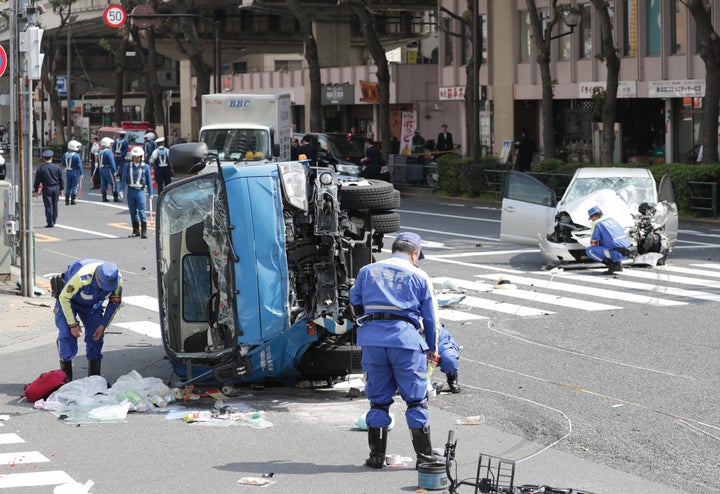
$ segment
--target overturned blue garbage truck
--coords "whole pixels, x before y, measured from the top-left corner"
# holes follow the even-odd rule
[[[290,384],[303,380],[327,381],[360,371],[360,349],[356,345],[355,325],[350,321],[349,291],[360,268],[373,261],[373,255],[383,248],[383,235],[399,230],[400,193],[388,182],[339,177],[332,168],[311,167],[307,161],[279,162],[249,166],[221,165],[204,144],[188,143],[171,147],[170,161],[198,173],[209,161],[218,165],[216,172],[195,174],[166,187],[158,200],[156,224],[158,289],[162,341],[174,371],[173,382],[177,385],[200,383],[223,386],[274,382]]]

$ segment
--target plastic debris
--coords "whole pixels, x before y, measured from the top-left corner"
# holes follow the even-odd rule
[[[276,483],[276,481],[266,477],[241,477],[237,482],[238,485],[253,486],[267,486]]]
[[[368,430],[368,426],[366,422],[366,418],[367,412],[364,412],[361,416],[354,420],[353,425],[361,430]],[[393,413],[390,413],[391,422],[388,426],[388,431],[390,431],[394,428],[395,424],[395,417]]]
[[[475,415],[473,416],[468,416],[461,420],[461,419],[456,420],[456,423],[462,425],[480,425],[485,423],[485,419],[484,415]]]

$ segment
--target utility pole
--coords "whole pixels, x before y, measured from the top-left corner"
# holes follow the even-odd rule
[[[11,51],[10,60],[13,64],[11,68],[11,109],[11,155],[18,167],[17,179],[19,187],[21,251],[21,284],[23,296],[30,297],[34,296],[35,276],[34,237],[32,215],[32,195],[33,169],[32,162],[33,100],[32,81],[39,79],[43,56],[40,51],[43,30],[37,27],[37,17],[40,11],[35,5],[33,0],[11,0]],[[17,146],[14,145],[13,139],[17,139]]]

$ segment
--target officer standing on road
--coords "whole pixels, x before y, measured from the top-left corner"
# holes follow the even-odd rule
[[[101,184],[101,180],[100,167],[99,160],[100,146],[97,135],[93,134],[92,137],[92,143],[89,150],[91,167],[91,189],[99,189]]]
[[[586,253],[590,258],[607,266],[609,269],[602,274],[610,275],[623,270],[621,261],[627,258],[626,254],[631,245],[631,243],[623,228],[614,218],[608,217],[603,217],[603,212],[599,206],[593,206],[588,211],[589,219],[593,221],[593,228],[591,237],[590,246],[586,248]]]
[[[150,157],[156,148],[156,135],[152,132],[147,132],[144,136],[144,143],[143,147],[144,147],[145,156]]]
[[[437,336],[439,329],[437,306],[430,279],[426,273],[414,265],[424,257],[421,250],[421,238],[416,233],[399,233],[392,245],[392,255],[389,259],[364,266],[358,273],[356,282],[350,291],[350,301],[358,319],[358,345],[362,347],[362,367],[367,375],[365,392],[372,406],[366,416],[370,454],[365,466],[379,469],[385,466],[388,427],[391,421],[389,411],[396,389],[407,404],[406,419],[412,434],[412,441],[417,457],[416,469],[419,463],[435,461],[431,444],[427,405],[428,361],[437,363]]]
[[[66,172],[65,205],[76,205],[76,198],[80,182],[83,176],[82,161],[81,157],[79,153],[81,147],[81,143],[75,140],[68,141],[68,148],[67,152],[63,154],[61,162],[64,166]]]
[[[54,154],[52,150],[47,149],[42,152],[42,156],[44,160],[43,164],[37,169],[34,181],[33,190],[34,197],[38,195],[40,186],[42,186],[42,195],[46,219],[46,227],[53,227],[56,222],[58,214],[58,199],[64,188],[63,175],[63,169],[52,161]]]
[[[122,278],[115,263],[92,259],[81,259],[69,265],[65,273],[65,285],[59,293],[54,311],[56,325],[59,331],[57,342],[61,368],[72,381],[72,362],[78,351],[77,339],[81,333],[80,320],[85,328],[86,355],[88,360],[88,375],[100,375],[100,371],[105,330],[112,320],[121,303],[122,289]],[[109,296],[109,302],[103,310],[103,304]]]
[[[117,186],[114,178],[117,172],[113,150],[110,149],[113,147],[113,140],[108,137],[104,137],[101,141],[102,150],[99,159],[101,179],[101,192],[103,202],[109,202],[107,195],[107,188],[110,187],[115,202],[119,202],[118,195]]]
[[[158,192],[158,196],[165,187],[171,183],[173,172],[172,166],[169,160],[169,154],[168,150],[164,145],[165,139],[164,137],[160,137],[155,140],[157,146],[149,157],[149,164],[153,166]]]
[[[136,237],[147,238],[146,197],[146,189],[151,201],[153,196],[150,166],[143,161],[144,155],[144,150],[140,147],[136,147],[131,150],[131,157],[132,161],[123,174],[121,182],[123,190],[127,185],[128,190],[127,195],[128,206],[132,223],[133,231],[130,237]]]
[[[126,167],[126,157],[128,150],[128,142],[126,138],[126,132],[121,130],[118,134],[118,138],[114,141],[113,150],[116,172],[118,175],[122,176]],[[122,187],[121,189],[121,199],[122,197]]]

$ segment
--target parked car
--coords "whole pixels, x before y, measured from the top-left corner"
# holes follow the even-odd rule
[[[383,235],[400,229],[399,215],[400,195],[388,182],[340,178],[331,167],[310,168],[305,161],[270,163],[249,166],[221,165],[212,173],[197,173],[213,155],[208,155],[206,144],[188,143],[170,147],[170,160],[196,174],[167,186],[158,199],[156,223],[158,292],[160,303],[160,321],[163,344],[180,386],[200,382],[232,387],[236,384],[275,382],[290,383],[305,379],[330,381],[334,378],[361,371],[360,348],[355,345],[355,327],[350,320],[349,291],[360,268],[372,261],[383,245]]]
[[[364,156],[364,138],[344,133],[308,133],[318,138],[319,149],[317,158],[319,166],[329,167],[334,169],[337,173],[345,176],[356,177],[360,176],[361,166],[361,161]],[[300,141],[305,134],[301,133],[297,133],[293,136]]]
[[[588,208],[598,204],[606,215],[614,217],[625,229],[638,252],[635,261],[639,263],[664,263],[677,238],[678,216],[671,183],[668,176],[663,176],[658,189],[651,171],[644,168],[609,168],[581,168],[577,170],[561,199],[557,201],[554,192],[544,184],[529,174],[508,170],[504,188],[501,218],[501,240],[530,245],[539,245],[543,256],[552,264],[563,264],[590,260],[585,253],[585,248],[589,245],[592,225],[588,217]]]
[[[143,147],[145,140],[145,134],[154,131],[148,122],[142,121],[122,121],[119,126],[104,126],[99,128],[97,132],[98,140],[102,140],[102,138],[109,137],[115,141],[121,131],[126,133],[126,138],[128,142],[128,152],[126,156],[126,161],[130,161],[131,156],[130,151],[136,147]]]

